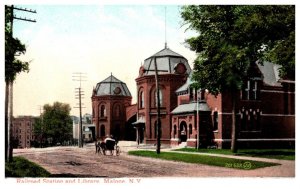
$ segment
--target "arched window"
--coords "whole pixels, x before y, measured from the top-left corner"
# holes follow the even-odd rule
[[[250,108],[249,113],[250,121],[249,119],[250,125],[248,126],[250,126],[249,130],[254,130],[255,126],[255,119],[254,121],[255,118],[254,113],[256,112],[252,111],[252,108],[251,110]]]
[[[121,108],[120,110],[120,106],[118,103],[116,106],[115,104],[114,113],[114,114],[116,118],[120,117],[121,112],[120,114],[120,112]]]
[[[92,111],[92,116],[94,119],[95,115],[95,111],[93,106]]]
[[[247,113],[244,108],[243,108],[240,115],[241,125],[241,130],[243,131],[247,130]]]
[[[189,139],[192,134],[192,126],[193,125],[189,124]]]
[[[100,112],[100,117],[105,117],[106,116],[106,112],[105,105],[101,105]]]
[[[242,94],[242,99],[245,100],[259,100],[259,85],[258,81],[257,81],[253,79],[249,79],[251,80],[247,80],[244,84]]]
[[[252,109],[246,110],[243,108],[240,113],[240,126],[242,131],[252,131],[250,130],[259,131],[261,128],[260,129],[261,125],[260,124],[261,120],[261,111],[259,109],[255,110]]]
[[[180,133],[179,134],[181,143],[182,142],[186,142],[187,138],[187,133],[188,135],[187,130],[187,125],[185,121],[182,121],[180,124],[179,129],[180,127]]]
[[[189,95],[190,101],[193,101],[194,99],[194,90],[191,86],[189,89]]]
[[[213,113],[213,129],[214,131],[218,130],[218,113],[219,112],[215,111]]]
[[[159,91],[159,98],[160,102],[159,100],[160,106],[162,106],[163,98],[162,94],[162,90],[160,88]],[[153,99],[155,100],[155,107],[157,107],[157,92],[155,91],[154,95],[155,95]]]
[[[139,100],[140,104],[140,108],[144,108],[144,91],[141,91],[140,93]]]

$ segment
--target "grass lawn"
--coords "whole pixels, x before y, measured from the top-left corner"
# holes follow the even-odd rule
[[[51,174],[40,166],[22,157],[13,157],[13,162],[9,163],[5,163],[5,177],[47,177],[51,176]]]
[[[156,154],[156,152],[152,151],[129,151],[128,154],[131,155],[147,157],[156,158],[167,160],[179,161],[182,162],[200,164],[223,167],[239,169],[248,170],[266,167],[278,165],[280,164],[264,162],[256,161],[243,160],[230,158],[216,157],[206,155],[192,154],[185,154],[173,152],[161,152],[160,154]]]
[[[234,155],[243,156],[258,157],[274,159],[289,160],[295,160],[295,149],[239,149],[237,153],[236,154],[232,153],[230,149],[200,149],[198,150],[194,148],[183,148],[174,150],[175,151],[194,152],[209,153],[217,154]]]

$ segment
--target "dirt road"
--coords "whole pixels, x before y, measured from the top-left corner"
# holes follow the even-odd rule
[[[55,147],[40,149],[18,149],[14,150],[14,155],[19,156],[23,156],[47,169],[49,172],[58,176],[69,177],[107,177],[111,178],[128,177],[295,177],[295,161],[279,160],[272,160],[270,161],[279,163],[282,165],[252,170],[241,170],[203,165],[200,165],[185,163],[155,159],[140,157],[130,156],[123,152],[120,156],[106,156],[95,154],[94,147],[95,146],[91,145],[83,148],[73,147]],[[130,148],[122,147],[123,151]]]

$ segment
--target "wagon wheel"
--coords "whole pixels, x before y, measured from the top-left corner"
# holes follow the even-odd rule
[[[119,146],[116,146],[116,155],[119,156],[121,152],[121,150]]]

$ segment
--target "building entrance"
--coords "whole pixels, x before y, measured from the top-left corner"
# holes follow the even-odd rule
[[[183,121],[180,123],[180,127],[179,136],[180,142],[186,142],[187,140],[187,125],[185,121]]]

